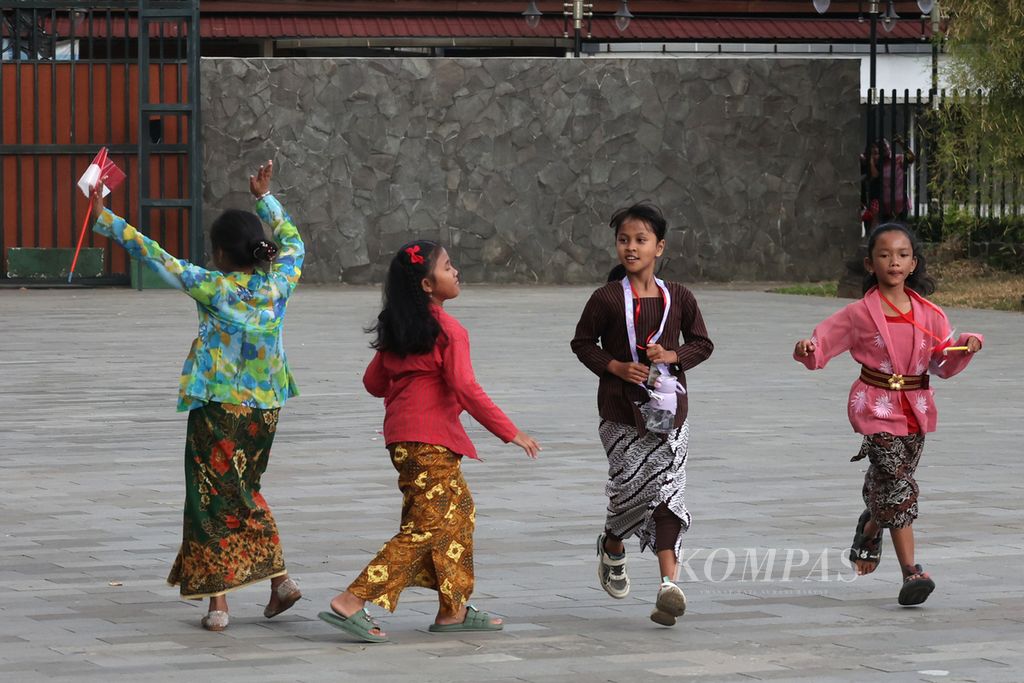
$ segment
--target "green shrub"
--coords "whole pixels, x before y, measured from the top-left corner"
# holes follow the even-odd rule
[[[971,243],[986,242],[994,242],[1014,244],[1024,244],[1024,216],[977,216],[965,211],[947,212],[943,215],[933,214],[909,219],[908,223],[923,242],[943,242],[951,238],[969,239]]]

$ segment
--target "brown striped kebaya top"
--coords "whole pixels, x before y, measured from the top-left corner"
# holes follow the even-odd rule
[[[598,289],[592,294],[581,315],[571,346],[580,361],[600,378],[598,392],[598,409],[601,418],[637,427],[643,433],[643,421],[634,402],[647,398],[643,389],[620,379],[607,370],[610,360],[632,362],[625,321],[625,302],[620,281],[613,281]],[[682,385],[686,387],[685,372],[711,356],[713,347],[696,301],[691,291],[680,283],[666,282],[671,298],[671,307],[662,336],[657,342],[667,350],[675,350],[679,361],[670,368]],[[642,343],[660,324],[664,309],[663,298],[659,296],[640,298],[640,311],[636,325],[638,343]],[[675,427],[681,426],[687,415],[689,393],[678,396]],[[643,350],[637,350],[640,362],[650,365]]]

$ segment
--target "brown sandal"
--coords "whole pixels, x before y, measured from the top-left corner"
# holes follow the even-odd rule
[[[898,603],[902,606],[912,606],[924,603],[930,594],[935,588],[934,582],[920,564],[904,567],[904,582],[898,597]]]

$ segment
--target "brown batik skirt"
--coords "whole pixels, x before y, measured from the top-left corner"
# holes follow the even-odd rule
[[[275,520],[260,490],[260,479],[267,466],[278,420],[279,409],[261,409],[231,404],[209,403],[189,412],[185,456],[185,501],[182,544],[168,578],[168,584],[179,585],[182,598],[193,599],[217,596],[249,584],[285,574],[286,570]]]
[[[410,585],[438,590],[442,614],[456,614],[468,600],[474,588],[473,535],[475,524],[475,505],[460,469],[460,457],[443,446],[411,442],[400,442],[388,446],[392,462],[398,473],[398,486],[403,495],[400,531],[388,541],[348,589],[352,594],[394,612],[403,589]]]
[[[862,493],[864,501],[873,521],[884,528],[902,528],[910,526],[918,516],[918,502],[919,488],[914,476],[922,453],[925,437],[922,432],[905,436],[897,436],[884,432],[864,436],[860,451],[851,461],[868,458],[870,463],[866,473]]]

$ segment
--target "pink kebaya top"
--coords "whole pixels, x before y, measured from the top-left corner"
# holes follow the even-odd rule
[[[443,446],[457,454],[479,460],[473,445],[460,420],[463,409],[503,442],[510,442],[518,432],[517,427],[494,403],[476,381],[471,362],[468,333],[462,325],[438,305],[430,307],[442,328],[432,352],[402,357],[390,352],[377,352],[364,373],[363,382],[369,394],[385,399],[384,437],[387,444],[409,441]]]
[[[829,360],[848,351],[858,363],[880,372],[907,375],[929,374],[945,379],[962,371],[969,363],[974,354],[950,352],[947,357],[936,351],[937,341],[947,338],[951,331],[947,317],[941,309],[912,290],[906,289],[912,303],[912,317],[915,322],[909,336],[896,325],[888,325],[877,288],[871,288],[860,300],[854,301],[817,325],[811,337],[816,349],[807,356],[798,356],[794,351],[794,358],[811,370],[823,368]],[[908,420],[900,406],[906,400],[921,433],[930,433],[936,429],[937,418],[933,388],[899,392],[866,384],[857,377],[849,391],[848,416],[855,432],[865,435],[886,432],[899,436],[908,435]],[[955,346],[966,345],[969,335],[983,342],[981,334],[963,333],[954,342]]]

